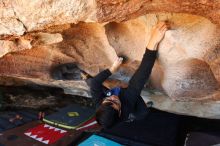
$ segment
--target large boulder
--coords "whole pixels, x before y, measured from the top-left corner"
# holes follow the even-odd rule
[[[40,1],[28,1],[24,0],[14,1],[9,0],[0,2],[0,29],[0,85],[32,85],[36,84],[46,86],[58,87],[63,88],[65,93],[90,97],[89,89],[84,81],[60,80],[63,78],[54,78],[54,70],[65,64],[73,64],[83,71],[92,76],[109,67],[118,56],[126,56],[127,60],[123,67],[104,84],[109,87],[118,86],[126,87],[129,80],[139,65],[148,42],[151,29],[158,21],[169,21],[171,29],[167,31],[165,36],[159,47],[158,56],[153,69],[149,82],[146,83],[146,89],[154,90],[159,96],[155,96],[154,92],[145,92],[148,94],[142,94],[146,100],[153,100],[156,108],[177,113],[216,118],[218,114],[220,93],[220,23],[219,14],[220,3],[216,1],[183,1],[166,0],[161,2],[144,0],[124,0],[90,1],[78,0],[70,1],[66,0]],[[206,104],[206,110],[200,111],[203,104]],[[174,105],[170,108],[168,105]]]
[[[22,35],[26,32],[40,30],[47,28],[51,26],[60,25],[70,23],[77,23],[81,21],[86,22],[110,22],[115,21],[119,22],[131,19],[143,15],[150,13],[164,12],[177,13],[186,13],[195,15],[199,15],[209,19],[216,24],[220,24],[220,14],[219,10],[220,6],[220,1],[202,0],[198,0],[194,1],[188,0],[180,1],[182,0],[166,0],[162,1],[140,0],[75,0],[37,0],[33,1],[25,0],[4,0],[0,2],[0,35]]]

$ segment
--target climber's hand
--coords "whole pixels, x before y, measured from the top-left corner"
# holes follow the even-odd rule
[[[150,40],[149,41],[147,47],[149,50],[157,50],[157,46],[159,43],[163,38],[165,34],[168,29],[169,25],[167,22],[159,22],[158,24],[154,26],[151,32]]]
[[[109,69],[111,73],[115,73],[119,68],[123,61],[123,58],[122,57],[118,57],[114,62],[110,69]]]

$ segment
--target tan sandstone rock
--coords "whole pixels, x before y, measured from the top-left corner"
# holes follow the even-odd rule
[[[220,15],[219,11],[220,5],[219,1],[186,1],[168,0],[164,1],[134,0],[108,0],[104,1],[100,0],[93,1],[77,0],[30,1],[24,0],[5,0],[0,2],[0,33],[1,37],[0,46],[0,85],[27,85],[36,84],[63,88],[66,93],[90,97],[87,85],[82,81],[72,81],[54,80],[51,75],[53,68],[66,63],[74,63],[82,70],[93,76],[111,65],[117,56],[123,55],[127,57],[127,61],[118,72],[105,83],[108,87],[112,87],[116,85],[121,85],[126,86],[131,76],[137,68],[142,58],[146,45],[148,42],[151,29],[158,21],[167,20],[171,23],[171,29],[167,31],[165,36],[159,47],[158,57],[151,74],[150,80],[146,85],[147,89],[155,89],[156,95],[150,91],[143,95],[146,101],[153,100],[156,108],[168,111],[198,116],[215,118],[218,117],[220,92],[220,33]],[[204,110],[199,111],[203,104],[206,105]]]
[[[140,0],[73,0],[39,0],[35,1],[23,0],[2,0],[0,3],[0,22],[1,20],[0,29],[0,35],[21,35],[26,32],[40,30],[47,28],[49,26],[60,25],[70,23],[77,23],[81,21],[86,22],[110,22],[115,21],[119,22],[127,20],[134,18],[150,13],[164,12],[173,13],[186,13],[195,15],[199,15],[205,17],[209,19],[216,24],[220,24],[220,14],[219,10],[220,6],[220,1],[203,0],[199,0],[195,1],[187,0],[182,1],[180,0],[166,0],[162,1]]]

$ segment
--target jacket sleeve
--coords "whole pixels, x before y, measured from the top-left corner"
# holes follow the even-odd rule
[[[97,107],[105,96],[104,90],[104,86],[102,85],[105,80],[112,74],[109,69],[107,69],[103,71],[98,74],[93,78],[91,79],[90,84],[90,89],[93,100],[93,101],[96,106]]]
[[[128,88],[125,90],[126,98],[128,98],[129,102],[135,106],[137,101],[140,96],[140,94],[144,86],[144,85],[149,78],[150,75],[157,55],[157,51],[153,51],[146,49],[145,54],[144,53],[143,58],[139,67],[134,74],[129,82]]]

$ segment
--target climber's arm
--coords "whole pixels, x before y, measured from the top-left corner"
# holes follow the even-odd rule
[[[94,100],[95,104],[99,104],[101,100],[105,97],[105,95],[103,91],[103,85],[102,85],[105,80],[111,75],[116,72],[121,64],[123,59],[120,57],[116,59],[116,60],[110,68],[103,71],[98,74],[93,78],[91,79],[90,84],[90,88],[91,94]]]
[[[127,97],[129,97],[130,102],[134,104],[134,106],[137,100],[137,97],[139,97],[142,89],[143,89],[144,85],[149,77],[155,61],[157,53],[157,47],[159,43],[163,38],[165,34],[165,33],[168,29],[168,25],[164,22],[160,22],[152,29],[151,36],[141,63],[139,67],[129,82],[129,85],[125,92]]]

